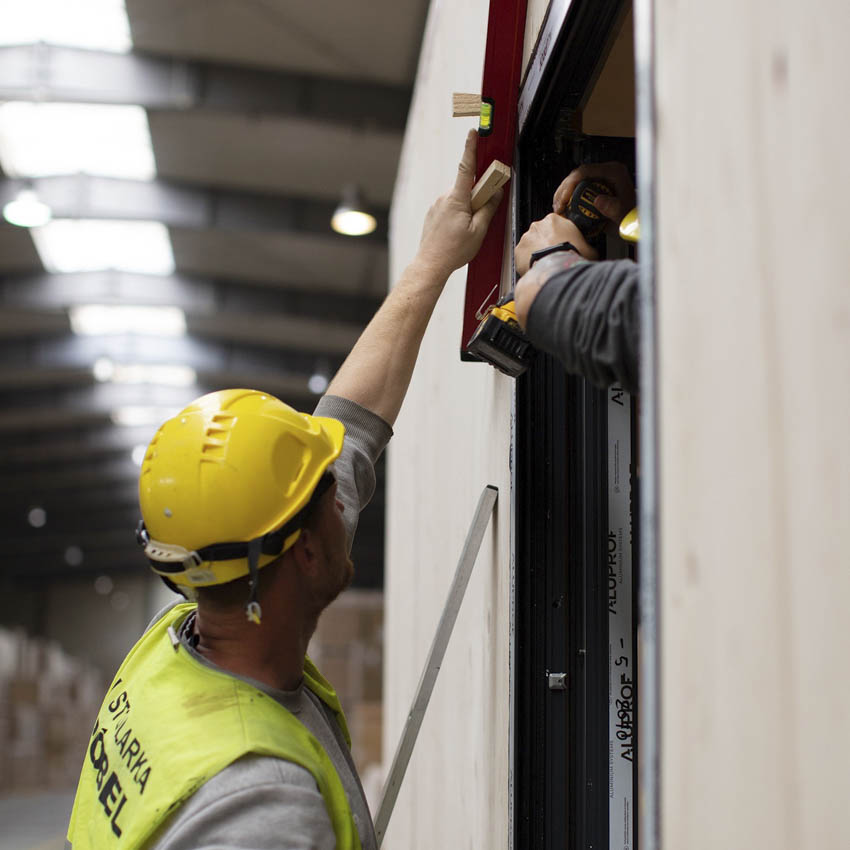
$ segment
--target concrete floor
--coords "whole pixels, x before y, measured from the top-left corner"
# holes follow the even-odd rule
[[[0,850],[62,850],[65,846],[65,836],[74,796],[73,792],[66,793],[45,793],[0,797]]]

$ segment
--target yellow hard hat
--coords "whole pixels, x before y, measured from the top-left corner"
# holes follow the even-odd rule
[[[638,213],[638,209],[634,208],[623,218],[619,226],[619,234],[624,240],[635,243],[640,240],[640,225]]]
[[[309,509],[334,481],[328,467],[341,454],[345,427],[338,420],[302,414],[270,395],[250,389],[232,389],[205,394],[161,426],[148,447],[140,470],[139,495],[142,519],[136,536],[155,572],[179,586],[194,587],[222,584],[249,574],[255,584],[257,570],[275,559],[295,542]]]

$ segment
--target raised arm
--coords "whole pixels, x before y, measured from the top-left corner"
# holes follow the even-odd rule
[[[477,134],[473,129],[468,135],[454,186],[434,203],[426,216],[418,252],[364,331],[328,388],[327,393],[349,399],[370,410],[392,425],[398,414],[410,381],[422,338],[433,310],[450,274],[470,261],[479,249],[502,195],[501,190],[481,209],[473,213],[470,206],[470,196],[474,181]]]
[[[568,372],[579,374],[603,388],[617,382],[632,393],[638,390],[639,312],[637,266],[630,260],[595,262],[598,254],[585,240],[575,224],[561,215],[572,192],[581,180],[587,178],[605,179],[612,184],[615,194],[611,197],[597,196],[597,208],[607,217],[613,217],[612,228],[634,204],[634,191],[625,167],[618,163],[580,166],[567,176],[555,192],[553,206],[555,212],[532,224],[515,248],[515,266],[520,277],[514,290],[517,318],[534,345],[558,358]],[[565,249],[543,256],[531,267],[533,252],[568,243],[576,250]]]

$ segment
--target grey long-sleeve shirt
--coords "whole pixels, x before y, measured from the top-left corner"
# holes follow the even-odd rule
[[[275,758],[246,755],[209,780],[181,806],[150,843],[150,850],[334,850],[335,837],[325,803],[311,774],[301,766]],[[392,435],[391,427],[379,417],[347,399],[327,395],[320,400],[314,415],[338,418],[347,427],[343,451],[333,466],[338,483],[337,496],[345,505],[343,516],[350,550],[360,510],[370,501],[375,485],[374,464]],[[316,696],[303,686],[292,692],[279,691],[247,678],[249,683],[269,694],[300,719],[325,749],[342,781],[364,850],[376,850],[376,840],[366,800],[349,751],[336,720]],[[210,663],[197,653],[182,633],[183,646],[201,663]]]
[[[638,391],[638,355],[640,338],[638,288],[638,267],[631,259],[577,264],[550,277],[534,298],[527,319],[526,333],[536,347],[557,357],[568,372],[581,375],[598,386],[605,387],[618,383],[631,394]]]

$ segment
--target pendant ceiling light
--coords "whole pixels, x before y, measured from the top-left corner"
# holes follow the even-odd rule
[[[373,232],[377,225],[375,217],[368,212],[357,187],[353,185],[349,185],[344,189],[341,202],[333,214],[331,221],[332,229],[341,234],[353,236],[366,235]]]
[[[39,200],[35,192],[31,189],[24,189],[18,193],[15,199],[5,204],[3,208],[3,216],[11,224],[27,228],[39,227],[48,223],[52,218],[51,208],[45,203]]]

